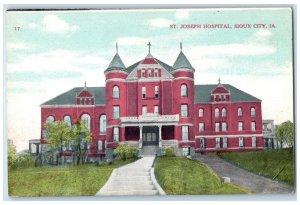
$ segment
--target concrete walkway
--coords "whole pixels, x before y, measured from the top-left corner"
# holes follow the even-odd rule
[[[157,183],[154,174],[153,168],[151,168],[155,158],[155,156],[144,156],[144,157],[134,162],[119,168],[114,169],[109,179],[103,187],[97,192],[96,196],[105,195],[155,195],[164,194],[160,187]]]
[[[221,177],[229,177],[232,183],[240,186],[246,188],[251,191],[258,194],[280,194],[293,193],[293,188],[285,184],[254,174],[235,166],[232,164],[222,159],[215,155],[200,155],[197,159],[206,164],[215,172]]]

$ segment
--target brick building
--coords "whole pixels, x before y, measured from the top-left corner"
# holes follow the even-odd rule
[[[199,153],[222,151],[244,151],[263,149],[261,100],[254,97],[228,84],[221,84],[220,79],[218,84],[200,85],[194,85],[194,74],[195,70],[183,52],[180,45],[180,52],[173,66],[168,65],[152,56],[149,43],[149,53],[145,58],[128,67],[125,66],[117,52],[104,72],[106,80],[105,87],[76,87],[46,102],[41,105],[41,141],[45,145],[44,132],[44,123],[50,123],[56,120],[63,120],[71,126],[72,119],[83,119],[93,136],[92,142],[89,148],[89,157],[91,158],[106,154],[123,142],[137,146],[143,151],[151,146],[155,152],[159,152],[160,148],[167,146],[175,146],[177,155],[186,155],[194,152]]]

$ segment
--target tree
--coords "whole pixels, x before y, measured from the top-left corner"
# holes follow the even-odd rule
[[[46,139],[49,144],[50,148],[53,150],[58,150],[59,152],[59,159],[61,159],[61,155],[63,150],[63,147],[71,143],[72,141],[72,131],[70,127],[63,121],[56,121],[52,123],[48,123],[45,125],[46,129]]]
[[[286,121],[279,125],[276,125],[275,128],[275,132],[277,141],[281,143],[281,149],[284,143],[285,144],[289,147],[293,147],[294,145],[294,124],[290,121]]]
[[[13,144],[9,144],[8,147],[8,168],[11,169],[13,168],[15,163],[17,159],[17,155],[16,148]]]
[[[92,139],[91,134],[87,127],[86,127],[84,122],[80,120],[76,120],[73,127],[72,128],[72,132],[71,136],[72,140],[72,144],[74,147],[74,152],[76,156],[77,159],[76,162],[77,165],[86,161],[83,159],[87,157],[88,146],[91,142]]]

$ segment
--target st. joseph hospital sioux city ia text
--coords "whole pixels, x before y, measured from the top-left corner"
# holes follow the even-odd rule
[[[262,121],[261,100],[229,84],[222,84],[219,79],[217,84],[194,84],[194,74],[195,70],[182,50],[182,44],[180,44],[180,52],[172,67],[151,55],[151,44],[149,43],[148,53],[145,58],[131,65],[126,67],[117,51],[104,73],[106,79],[104,87],[75,87],[42,104],[41,105],[41,136],[42,150],[47,150],[47,136],[44,125],[58,120],[65,121],[70,127],[75,119],[81,119],[92,134],[92,141],[88,148],[88,160],[92,161],[111,154],[120,143],[126,143],[138,147],[142,153],[147,149],[152,148],[152,154],[160,154],[164,147],[174,147],[177,155],[182,156],[200,153],[229,151],[236,152],[263,149],[264,143],[262,129]],[[71,150],[66,146],[63,156],[71,156]]]
[[[277,27],[273,24],[232,24],[234,25],[228,24],[183,24],[179,25],[175,24],[171,24],[170,27],[172,29],[180,28],[181,29],[233,29],[231,28],[238,29],[254,28],[261,29],[271,28],[275,28]]]

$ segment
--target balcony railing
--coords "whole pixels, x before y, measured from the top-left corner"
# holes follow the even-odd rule
[[[131,123],[148,122],[178,122],[179,120],[179,114],[173,115],[161,115],[153,113],[146,113],[148,114],[141,115],[137,117],[120,117],[121,123]]]

